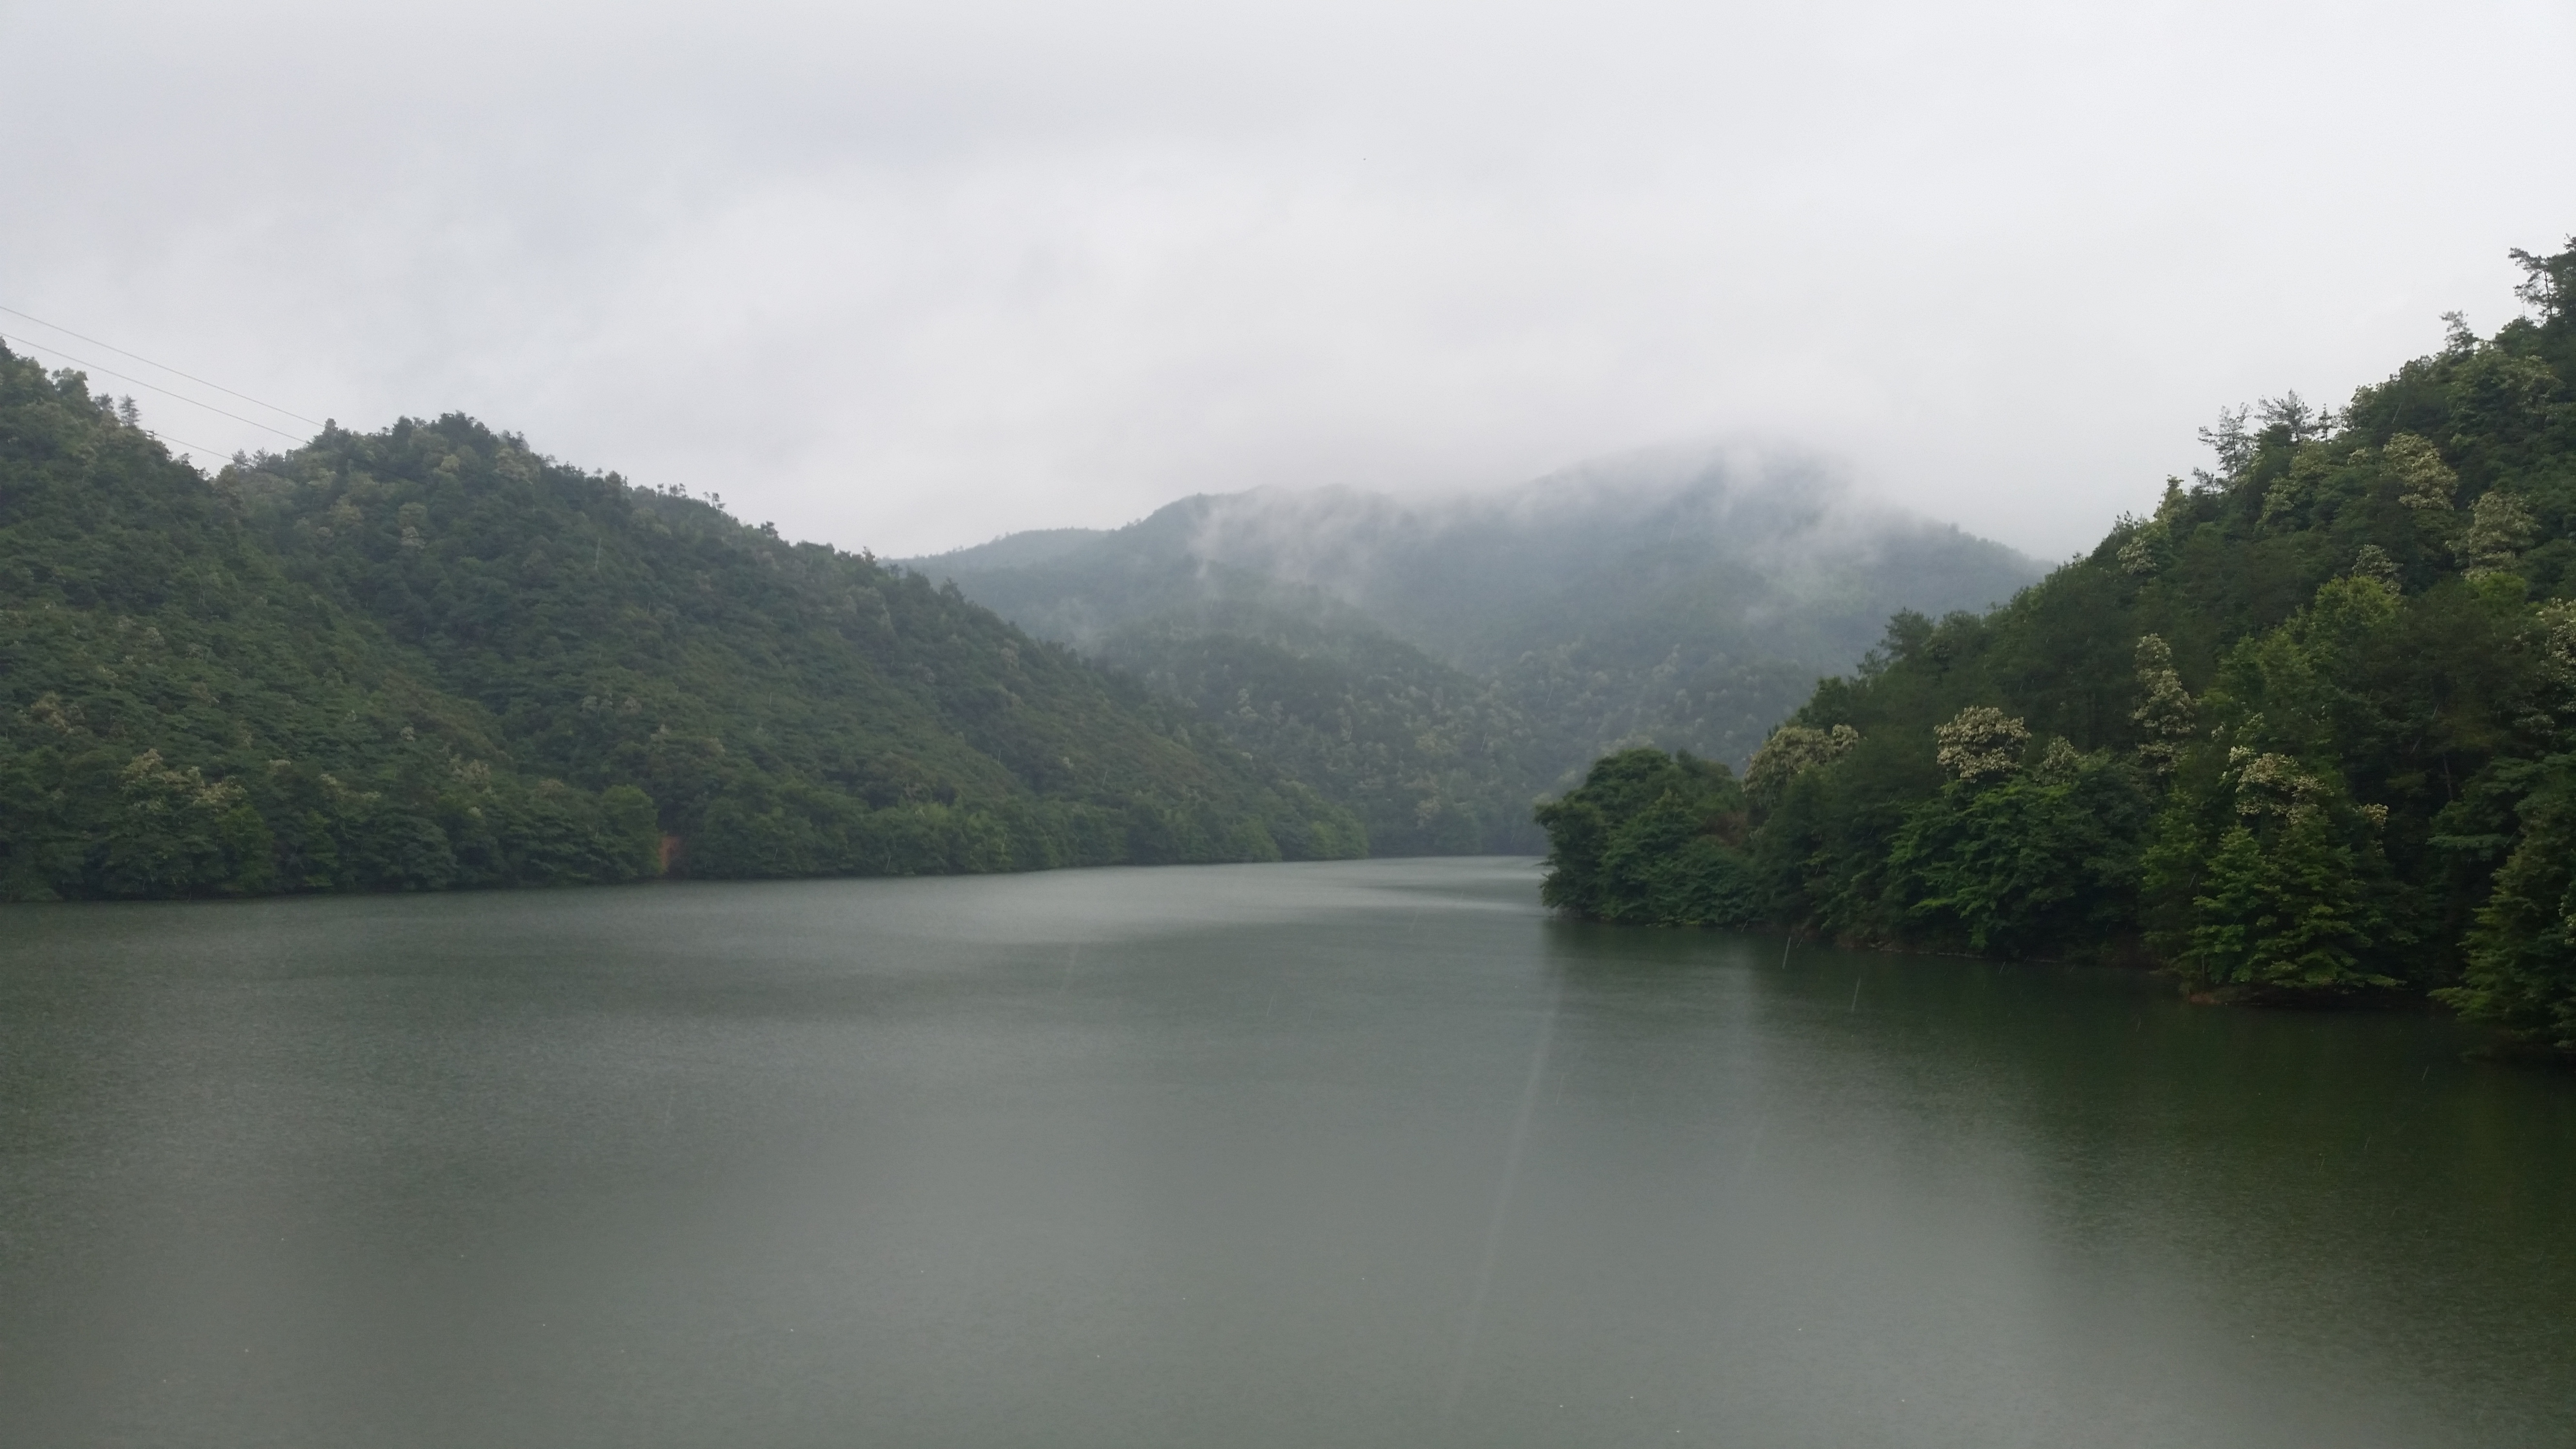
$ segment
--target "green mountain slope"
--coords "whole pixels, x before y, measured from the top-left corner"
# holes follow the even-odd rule
[[[1827,681],[1754,759],[1740,800],[1712,787],[1645,789],[1653,758],[1606,759],[1552,817],[1559,904],[1603,918],[1676,921],[1770,918],[1848,937],[2007,954],[2151,954],[2202,991],[2284,997],[2391,989],[2431,993],[2532,1038],[2576,1050],[2576,307],[2576,242],[2556,257],[2520,259],[2534,316],[2482,340],[2455,326],[2448,345],[2324,415],[2288,396],[2208,431],[2220,465],[1997,611],[1938,619],[1901,613],[1858,675]],[[1688,892],[1670,863],[1688,850],[1754,888]]]
[[[1554,477],[1498,497],[1416,505],[1344,489],[1192,497],[1119,531],[1054,530],[911,562],[1034,632],[1092,651],[1186,701],[1242,748],[1277,756],[1365,819],[1380,851],[1533,848],[1528,805],[1614,743],[1646,741],[1741,760],[1823,675],[1858,659],[1891,609],[1979,606],[2008,596],[2039,572],[2017,553],[1948,528],[1862,506],[1804,468],[1677,454],[1626,459]]]
[[[211,480],[176,462],[81,383],[0,353],[0,894],[139,895],[630,879],[663,869],[732,876],[1030,868],[1073,863],[1339,856],[1365,849],[1355,819],[1216,740],[1198,744],[1181,712],[912,573],[738,524],[705,504],[558,465],[462,417],[359,435],[332,428],[297,453],[241,463]]]
[[[1207,726],[1352,810],[1366,826],[1373,851],[1382,855],[1536,851],[1541,841],[1527,809],[1544,782],[1529,767],[1537,737],[1529,721],[1497,688],[1337,611],[1302,612],[1225,602],[1181,610],[1112,631],[1096,644],[1097,657],[1194,708]]]

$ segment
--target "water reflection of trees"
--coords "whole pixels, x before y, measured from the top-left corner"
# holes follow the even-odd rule
[[[2241,1386],[2247,1414],[2355,1414],[2434,1404],[2483,1419],[2508,1442],[2576,1399],[2575,1257],[2563,1248],[2576,1221],[2576,1085],[2561,1075],[2464,1060],[2465,1037],[2446,1019],[2405,1012],[2330,1014],[2188,1007],[2164,982],[2130,972],[1848,952],[1761,935],[1624,929],[1557,922],[1545,947],[1563,989],[1561,1133],[1596,1132],[1620,1116],[1704,1161],[1715,1199],[1757,1215],[1821,1198],[1879,1195],[1873,1206],[1845,1211],[1844,1228],[1894,1234],[1910,1251],[1993,1252],[1987,1270],[2038,1294],[2015,1311],[2051,1314],[2062,1332],[2034,1351],[2119,1377],[2122,1360]]]

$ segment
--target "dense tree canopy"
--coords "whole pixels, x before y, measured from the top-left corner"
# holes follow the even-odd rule
[[[565,467],[461,416],[358,435],[333,427],[294,454],[240,460],[211,480],[177,461],[84,383],[0,351],[0,897],[131,896],[624,880],[675,869],[720,876],[992,870],[1079,863],[1343,856],[1366,850],[1356,819],[1218,741],[1196,742],[1180,712],[914,574],[737,523],[709,504]]]
[[[1537,815],[1555,848],[1541,894],[1546,904],[1595,919],[1646,924],[1743,924],[1754,920],[1762,908],[1760,894],[1742,853],[1747,827],[1744,793],[1724,765],[1644,747],[1613,753],[1595,764],[1581,787],[1539,807]]]
[[[1651,797],[1613,781],[1656,777],[1636,758],[1616,755],[1547,813],[1560,903],[1608,919],[1776,921],[1851,939],[2004,954],[2155,957],[2200,991],[2278,996],[2396,990],[2429,993],[2532,1039],[2576,1050],[2576,316],[2569,309],[2576,245],[2552,257],[2517,254],[2533,314],[2482,340],[2455,323],[2446,347],[2323,413],[2290,396],[2227,415],[2205,434],[2219,467],[2170,484],[2152,517],[2122,519],[2096,549],[1986,615],[1898,615],[1857,675],[1826,680],[1748,769],[1748,830],[1707,809],[1677,828],[1710,787],[1669,784]],[[1727,889],[1705,890],[1689,870],[1640,904],[1594,893],[1614,848],[1655,814],[1670,858],[1703,858]]]
[[[1096,647],[1099,658],[1194,709],[1207,728],[1355,812],[1366,827],[1373,852],[1381,854],[1532,853],[1539,845],[1528,807],[1546,782],[1535,770],[1538,731],[1499,686],[1439,662],[1415,647],[1330,611],[1289,611],[1252,604],[1220,601],[1112,630]]]

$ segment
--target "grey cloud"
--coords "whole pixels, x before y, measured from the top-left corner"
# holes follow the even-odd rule
[[[1664,440],[1762,434],[1832,457],[1868,490],[2041,553],[2064,554],[2195,459],[2190,431],[2222,404],[2289,387],[2330,397],[2434,343],[2444,309],[2491,327],[2511,309],[2503,247],[2549,245],[2575,224],[2576,159],[2549,145],[2576,35],[2563,5],[2308,6],[1092,5],[2,7],[0,300],[314,415],[372,427],[398,414],[467,409],[569,459],[707,491],[797,534],[909,553],[1038,525],[1119,523],[1181,493],[1334,484],[1409,494],[1495,486]],[[261,436],[147,397],[148,418],[221,449]]]

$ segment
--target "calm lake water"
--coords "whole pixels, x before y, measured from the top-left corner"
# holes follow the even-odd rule
[[[2471,1035],[2430,1016],[2197,1010],[2134,974],[1838,953],[1758,936],[1595,929],[1545,918],[1529,862],[1466,860],[1069,872],[1020,877],[0,910],[0,1442],[10,1445],[1457,1446],[2564,1445],[2576,1440],[2576,1075],[2463,1060]]]

